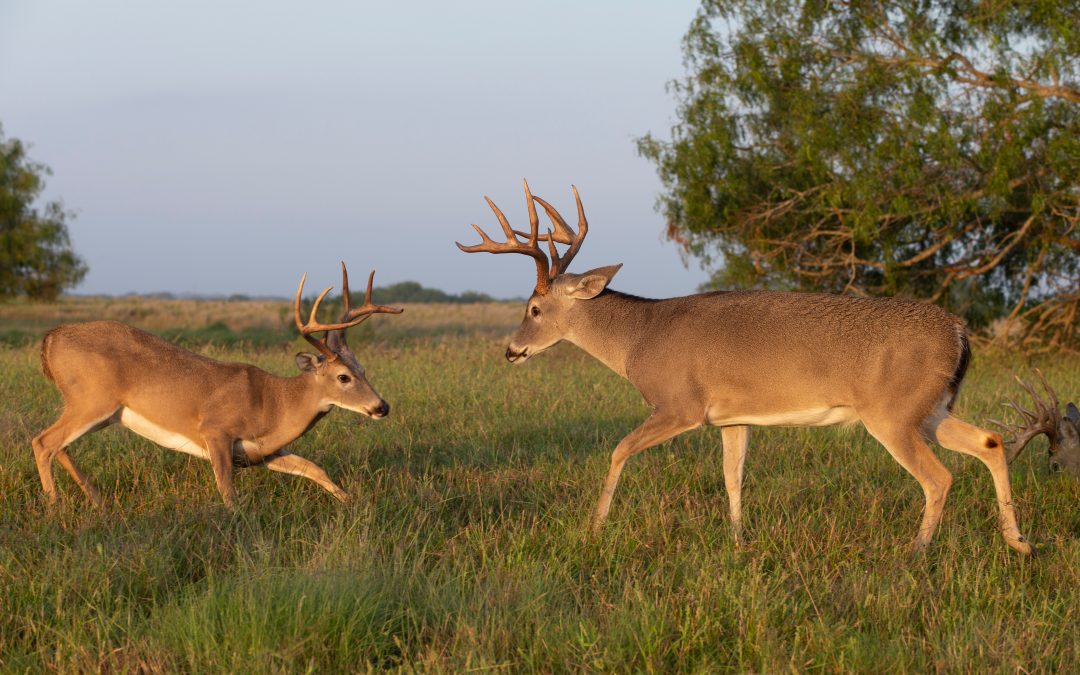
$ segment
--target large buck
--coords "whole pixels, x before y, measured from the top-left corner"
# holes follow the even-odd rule
[[[402,309],[371,304],[373,273],[369,276],[364,305],[350,309],[347,270],[342,262],[344,310],[337,324],[321,324],[317,318],[320,304],[331,289],[325,289],[314,302],[308,321],[302,323],[300,305],[306,275],[301,279],[294,305],[295,322],[302,335],[320,354],[300,353],[295,356],[301,374],[283,378],[247,364],[219,362],[183,349],[156,336],[124,324],[106,321],[62,325],[45,334],[40,357],[44,374],[57,385],[65,402],[61,418],[31,441],[44,493],[52,503],[57,499],[52,470],[52,459],[57,459],[93,503],[100,504],[99,492],[66,452],[68,445],[85,434],[117,423],[162,446],[210,460],[221,497],[229,508],[234,507],[233,469],[262,465],[272,470],[312,479],[344,503],[349,497],[319,466],[284,449],[336,406],[377,418],[388,416],[390,407],[373,389],[345,340],[345,331],[377,313],[401,313]],[[328,334],[321,340],[312,335],[324,330]]]
[[[978,458],[990,469],[997,497],[1002,532],[1008,545],[1027,555],[1033,550],[1017,527],[1001,435],[965,423],[950,412],[969,361],[968,337],[960,320],[936,306],[895,298],[862,298],[822,294],[749,291],[716,292],[658,300],[635,297],[607,288],[621,265],[602,267],[579,274],[566,272],[586,236],[588,226],[579,195],[574,187],[579,224],[576,233],[549,203],[532,195],[525,183],[530,232],[514,231],[499,208],[486,196],[507,240],[498,243],[474,224],[482,243],[458,248],[465,252],[518,253],[533,258],[538,276],[521,325],[512,336],[505,358],[518,364],[561,341],[572,342],[630,381],[653,409],[652,414],[616,446],[595,512],[594,528],[604,523],[624,464],[633,455],[705,423],[722,428],[724,478],[736,543],[741,536],[741,486],[750,426],[819,426],[860,422],[922,486],[926,506],[914,546],[926,547],[937,528],[953,477],[928,447],[927,440]],[[536,203],[545,210],[554,228],[539,234]],[[560,256],[555,243],[570,246]],[[540,242],[547,242],[549,255],[541,250]]]
[[[1005,444],[1007,461],[1011,464],[1031,441],[1040,435],[1046,434],[1049,442],[1048,453],[1048,464],[1051,471],[1063,471],[1075,478],[1080,478],[1080,411],[1072,401],[1066,405],[1064,416],[1060,411],[1057,394],[1047,381],[1040,370],[1036,367],[1035,371],[1047,395],[1045,399],[1036,392],[1033,386],[1016,377],[1017,382],[1026,390],[1032,401],[1033,410],[1026,409],[1014,399],[1009,399],[1006,404],[1018,414],[1022,421],[1018,424],[1008,424],[997,421],[992,421],[1007,431],[1011,437]]]

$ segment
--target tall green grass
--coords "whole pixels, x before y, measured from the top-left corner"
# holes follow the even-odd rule
[[[106,505],[94,510],[58,466],[59,504],[49,508],[43,500],[28,440],[59,414],[59,396],[39,372],[36,345],[0,346],[0,622],[1,671],[323,672],[376,670],[647,671],[1069,671],[1080,662],[1080,489],[1076,481],[1047,473],[1044,446],[1030,448],[1010,471],[1024,534],[1049,546],[1034,560],[1016,556],[999,536],[990,474],[974,458],[938,452],[956,478],[935,543],[922,556],[909,553],[923,502],[919,487],[863,429],[753,429],[744,496],[746,547],[736,550],[730,535],[718,430],[699,429],[629,461],[606,529],[590,537],[587,523],[614,445],[648,413],[631,386],[573,347],[559,347],[521,367],[507,366],[501,354],[521,307],[408,308],[402,317],[374,317],[352,343],[373,384],[392,405],[391,418],[375,422],[338,410],[292,446],[294,451],[320,464],[354,496],[344,507],[312,482],[254,468],[236,474],[240,508],[232,514],[221,505],[208,463],[157,447],[123,429],[107,429],[75,442],[71,453],[102,489]],[[262,343],[234,326],[238,340],[204,339],[220,316],[210,311],[182,338],[188,346],[217,358],[248,361],[283,375],[294,371],[291,353],[303,343],[282,329],[283,344]],[[960,414],[976,422],[999,415],[1002,397],[1017,394],[1009,373],[1027,367],[1018,357],[977,355],[960,398]],[[1040,362],[1062,395],[1078,396],[1080,358]],[[156,325],[161,334],[184,325]],[[279,319],[270,306],[265,326]]]

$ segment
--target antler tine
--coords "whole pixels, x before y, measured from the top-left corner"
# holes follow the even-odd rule
[[[535,204],[536,197],[532,194],[526,179],[524,182],[530,226],[530,231],[528,235],[517,231],[513,232],[522,236],[528,236],[531,243],[540,240],[546,240],[548,244],[550,263],[548,273],[549,280],[553,281],[560,271],[560,258],[555,243],[556,239],[550,227],[545,237],[539,237],[539,222]]]
[[[588,226],[580,196],[576,186],[572,185],[572,191],[574,195],[579,219],[578,228],[578,233],[569,251],[566,255],[564,265],[568,266],[570,262],[577,253],[587,234]]]
[[[359,324],[374,314],[381,313],[399,314],[403,312],[403,308],[398,308],[390,306],[376,305],[371,302],[373,282],[375,271],[374,269],[370,272],[365,293],[364,304],[357,308],[350,310],[347,319],[350,322],[347,327],[349,327]]]
[[[501,210],[490,198],[485,195],[484,199],[495,214],[506,237],[508,242],[519,243],[512,229],[509,224],[507,219]]]
[[[552,265],[548,275],[552,281],[565,269],[565,266],[561,260],[555,245],[555,241],[552,235],[552,231],[548,229],[547,241]]]
[[[1051,399],[1049,402],[1040,397],[1032,386],[1014,375],[1016,380],[1030,396],[1034,404],[1035,410],[1029,410],[1020,405],[1014,398],[1007,399],[1003,405],[1011,408],[1022,418],[1022,424],[1014,425],[991,420],[1016,438],[1007,443],[1006,459],[1010,464],[1036,436],[1045,433],[1053,443],[1056,436],[1060,413],[1057,408],[1057,396],[1039,369],[1034,369]]]
[[[1011,408],[1023,418],[1027,424],[1035,421],[1039,418],[1038,414],[1023,407],[1014,399],[1007,399],[1003,405]]]
[[[1018,376],[1014,375],[1014,377],[1018,383],[1022,386],[1034,402],[1036,407],[1040,407],[1045,405],[1045,403],[1030,384],[1021,380]]]
[[[1034,367],[1034,371],[1040,380],[1050,400],[1045,400],[1037,394],[1032,386],[1017,379],[1029,394],[1035,404],[1036,412],[1024,411],[1033,418],[1038,420],[1050,429],[1047,433],[1052,437],[1056,430],[1057,424],[1060,420],[1060,414],[1057,394],[1048,383],[1040,369]],[[1014,406],[1020,412],[1019,406]]]
[[[564,273],[577,253],[588,231],[588,225],[579,193],[576,186],[572,187],[579,219],[578,232],[574,231],[551,204],[539,197],[533,197],[545,210],[555,229],[543,237],[554,249],[553,242],[571,245],[557,266],[557,274]]]
[[[341,321],[346,321],[350,310],[350,293],[347,269],[344,261],[341,261],[342,275],[343,311]]]
[[[1012,425],[996,419],[988,419],[987,421],[992,424],[1006,431],[1010,432],[1018,428],[1014,425]]]
[[[357,319],[334,324],[323,324],[317,321],[317,314],[321,303],[333,287],[327,287],[315,300],[308,320],[305,324],[302,320],[300,308],[302,293],[306,280],[305,272],[298,287],[294,305],[294,321],[302,336],[330,361],[336,360],[337,354],[327,345],[325,340],[321,340],[313,337],[312,333],[324,331],[328,332],[347,329],[360,323],[372,312],[367,313]],[[391,312],[394,308],[388,308]]]
[[[1034,371],[1040,380],[1044,388],[1050,397],[1050,403],[1055,411],[1059,405],[1058,397],[1055,390],[1050,386],[1040,368],[1033,368]]]
[[[471,224],[482,240],[480,244],[468,246],[455,242],[459,249],[465,252],[521,253],[534,258],[537,271],[536,293],[543,294],[547,292],[550,286],[550,263],[548,257],[539,249],[538,219],[531,205],[532,198],[526,181],[525,188],[527,199],[530,205],[530,235],[514,232],[505,216],[488,196],[483,197],[495,214],[507,239],[505,243],[494,242],[477,224]],[[528,241],[522,243],[516,235],[528,236]]]
[[[1037,427],[1008,424],[993,418],[990,422],[998,426],[1009,435],[1013,437],[1010,441],[1006,443],[1006,461],[1011,464],[1026,446],[1037,436],[1043,432],[1043,429]],[[1014,403],[1010,402],[1007,404],[1017,409]],[[1038,421],[1032,418],[1028,423],[1034,421]]]
[[[573,238],[577,237],[577,232],[573,231],[563,218],[548,201],[540,197],[534,197],[533,199],[542,206],[545,213],[548,214],[548,218],[555,229],[554,233],[544,235],[544,239],[550,241],[554,240],[562,244],[573,244]]]
[[[529,187],[527,180],[523,179],[523,186],[525,191],[530,227],[528,238],[530,245],[535,246],[538,240],[539,228],[539,221],[535,206],[533,202],[533,196]]]
[[[306,330],[308,326],[318,325],[317,313],[322,301],[332,289],[332,287],[326,287],[315,300],[312,307],[308,321],[305,327]],[[314,332],[314,328],[308,331],[310,332]]]
[[[306,271],[303,275],[297,290],[294,305],[294,320],[297,327],[303,337],[313,346],[329,360],[334,360],[337,358],[335,353],[326,345],[324,341],[312,337],[301,317],[301,301],[302,293],[306,280]],[[319,299],[320,300],[326,295],[325,290],[323,294]],[[315,304],[315,309],[317,309],[319,300]],[[316,313],[313,311],[312,316]]]
[[[572,244],[577,235],[552,205],[541,197],[535,196],[532,198],[542,206],[550,219],[554,228],[554,233],[549,233],[544,239],[551,240],[564,244]]]

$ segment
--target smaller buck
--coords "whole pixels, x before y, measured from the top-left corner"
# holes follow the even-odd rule
[[[66,448],[82,435],[117,423],[162,446],[211,461],[220,496],[229,508],[234,508],[233,469],[256,466],[312,479],[344,503],[349,497],[319,466],[284,449],[336,406],[379,419],[389,415],[389,406],[368,383],[365,373],[345,341],[345,331],[377,313],[401,313],[403,309],[371,304],[372,271],[362,307],[350,308],[347,270],[342,262],[344,310],[337,324],[321,324],[317,319],[320,304],[332,288],[325,289],[315,301],[307,323],[302,322],[300,304],[306,273],[299,283],[294,305],[295,323],[303,337],[320,352],[296,354],[299,376],[281,377],[247,364],[219,362],[183,349],[156,336],[124,324],[108,321],[61,325],[45,334],[40,357],[44,374],[59,387],[65,406],[59,419],[31,441],[44,494],[53,503],[57,498],[52,471],[52,459],[57,459],[93,503],[100,504],[99,491],[68,455]],[[327,337],[318,340],[312,334],[324,331]]]
[[[624,463],[633,455],[704,424],[722,427],[724,479],[737,543],[741,532],[741,489],[749,426],[820,426],[860,422],[923,487],[925,507],[915,546],[926,547],[938,525],[953,477],[927,445],[928,439],[952,450],[975,456],[989,468],[996,493],[1002,532],[1008,545],[1025,554],[1033,550],[1017,528],[1002,437],[964,422],[950,412],[971,356],[966,331],[960,320],[936,306],[895,298],[862,298],[826,294],[749,291],[718,292],[655,300],[626,295],[607,287],[621,265],[602,267],[579,274],[567,272],[589,229],[581,202],[574,188],[579,225],[575,232],[549,203],[532,195],[525,183],[530,232],[516,232],[493,202],[487,198],[507,240],[497,243],[474,224],[482,243],[458,247],[465,252],[516,253],[532,257],[537,270],[536,284],[523,318],[506,351],[507,360],[518,364],[566,339],[631,381],[652,409],[652,414],[616,446],[595,512],[594,527],[605,521]],[[543,235],[538,231],[537,203],[545,210],[553,226]],[[560,257],[555,243],[569,246]],[[548,244],[548,255],[539,247],[542,241]]]

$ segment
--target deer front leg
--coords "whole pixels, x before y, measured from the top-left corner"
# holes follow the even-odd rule
[[[1032,554],[1034,549],[1019,530],[1011,493],[1007,464],[1003,442],[999,434],[981,429],[950,415],[941,421],[933,432],[936,441],[945,448],[974,456],[984,463],[991,473],[999,507],[1001,530],[1008,546],[1024,554]]]
[[[744,464],[749,437],[749,426],[742,425],[738,426],[729,426],[721,428],[722,440],[724,480],[729,503],[729,508],[735,544],[740,547],[742,543],[741,497]]]
[[[221,432],[204,431],[203,435],[205,444],[213,469],[217,487],[226,506],[231,510],[235,508],[235,493],[233,481],[233,460],[232,449],[233,441],[230,436]]]
[[[335,498],[344,503],[348,503],[350,498],[348,494],[332,480],[322,468],[307,459],[284,450],[280,450],[265,459],[264,464],[270,470],[304,477],[317,483],[332,494]]]
[[[624,465],[627,459],[637,453],[661,443],[683,432],[700,426],[702,420],[688,421],[683,414],[667,413],[656,409],[653,414],[621,441],[612,454],[611,463],[595,512],[592,529],[597,532],[606,519],[610,508],[611,501]]]

